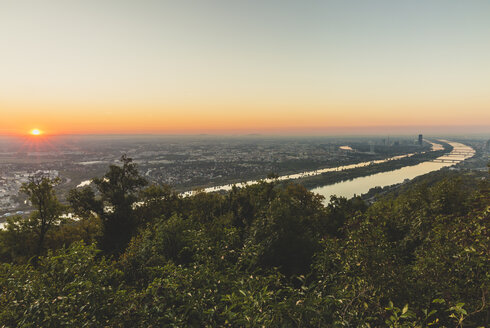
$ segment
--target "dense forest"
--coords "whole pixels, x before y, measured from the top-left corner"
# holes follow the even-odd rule
[[[183,197],[167,186],[149,185],[140,175],[131,159],[123,156],[121,166],[111,165],[104,176],[93,180],[92,185],[70,191],[67,197],[69,204],[60,204],[55,192],[58,181],[39,176],[24,185],[21,192],[27,195],[36,210],[27,217],[11,217],[0,237],[0,326],[9,327],[426,327],[484,327],[490,321],[489,294],[490,287],[489,242],[490,191],[487,172],[442,170],[428,175],[380,197],[371,205],[358,198],[349,199],[332,197],[326,206],[322,197],[312,193],[300,185],[263,182],[243,188],[235,188],[226,194],[198,192],[190,197]]]

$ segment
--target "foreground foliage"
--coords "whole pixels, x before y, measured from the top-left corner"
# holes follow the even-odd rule
[[[37,261],[38,233],[19,217],[11,221],[0,234],[1,258],[4,263],[0,265],[0,327],[215,327],[220,326],[237,327],[475,327],[488,325],[489,255],[489,227],[490,199],[487,174],[437,172],[379,200],[369,206],[359,198],[348,199],[333,197],[325,207],[323,199],[300,186],[261,182],[243,189],[235,188],[225,194],[198,193],[191,197],[183,198],[166,186],[151,186],[138,192],[145,184],[127,158],[120,170],[112,166],[105,179],[97,180],[95,191],[87,189],[72,192],[69,197],[73,211],[81,217],[80,221],[66,220],[48,230],[43,240],[46,250]],[[119,236],[118,222],[132,229]],[[114,211],[106,211],[107,205],[114,206]],[[138,206],[127,205],[139,200]],[[113,182],[119,189],[110,189]]]

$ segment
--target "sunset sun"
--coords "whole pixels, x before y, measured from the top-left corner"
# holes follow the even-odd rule
[[[30,132],[31,135],[36,136],[41,135],[42,132],[38,129],[32,129]]]

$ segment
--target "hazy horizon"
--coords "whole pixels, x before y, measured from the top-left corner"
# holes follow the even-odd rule
[[[351,136],[405,136],[422,134],[426,136],[490,136],[490,126],[479,125],[477,126],[391,126],[378,127],[366,126],[357,127],[309,128],[300,129],[296,128],[269,130],[255,130],[251,129],[243,130],[205,130],[201,131],[161,132],[141,131],[131,132],[123,131],[117,132],[95,133],[51,133],[48,131],[43,131],[43,137],[70,136],[127,136],[131,137],[146,136],[209,136],[263,136],[306,137],[310,136],[315,137]],[[30,131],[22,131],[14,133],[0,133],[0,137],[22,137],[28,135]]]
[[[258,1],[234,2],[220,0],[206,1],[90,1],[69,2],[58,0],[41,1],[29,0],[22,1],[0,0],[0,50],[2,54],[0,82],[0,134],[23,135],[36,128],[49,135],[64,134],[160,134],[287,133],[298,134],[365,133],[378,129],[380,134],[400,130],[404,133],[483,133],[490,130],[490,19],[490,2],[444,0],[399,2],[384,0],[368,1]]]

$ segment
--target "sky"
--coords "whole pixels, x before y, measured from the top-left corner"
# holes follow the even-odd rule
[[[462,132],[490,132],[490,0],[337,1],[209,0],[204,1],[102,0],[71,1],[67,0],[0,0],[0,134],[23,134],[36,127],[47,134],[202,133],[326,133],[379,131]]]

